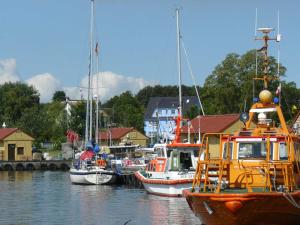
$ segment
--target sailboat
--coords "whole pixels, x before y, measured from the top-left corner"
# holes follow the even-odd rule
[[[95,137],[96,143],[93,143],[93,141],[87,141],[92,139],[92,125],[93,120],[92,111],[93,101],[91,91],[92,79],[91,75],[93,71],[93,40],[94,4],[94,0],[91,0],[91,38],[90,42],[91,46],[90,51],[90,60],[88,88],[88,93],[86,118],[85,141],[86,145],[85,150],[78,155],[73,164],[73,166],[70,170],[70,179],[72,183],[77,184],[112,184],[116,182],[118,174],[116,170],[112,168],[107,162],[105,158],[98,157],[99,150],[98,141],[98,102],[97,104],[96,119],[97,117],[95,132]],[[96,44],[96,53],[98,56],[98,50]],[[97,80],[97,86],[98,84],[98,78]],[[98,100],[98,94],[97,96],[97,102]],[[97,75],[98,77],[99,70]],[[98,93],[98,86],[97,91]]]
[[[205,154],[204,158],[198,160],[197,170],[194,179],[192,188],[183,192],[191,209],[200,219],[203,224],[212,225],[251,225],[255,224],[274,225],[300,225],[300,138],[295,131],[287,126],[281,107],[279,97],[272,98],[272,93],[269,89],[269,82],[277,77],[269,75],[268,54],[268,41],[273,40],[280,41],[280,36],[273,38],[268,35],[273,28],[261,28],[257,30],[262,33],[262,37],[255,39],[264,41],[262,50],[264,57],[264,71],[261,77],[253,78],[263,81],[265,87],[259,94],[259,98],[256,98],[249,112],[242,113],[240,117],[245,126],[238,130],[233,134],[219,134],[219,158],[210,158],[210,150],[208,145],[210,138],[215,138],[217,134],[211,135],[207,134],[202,138],[205,142],[201,151]],[[210,171],[216,171],[217,182],[210,182]],[[251,128],[250,124],[256,116],[258,121],[255,128]],[[270,118],[278,117],[278,125]]]
[[[148,193],[164,196],[177,197],[182,196],[182,191],[186,189],[191,188],[197,164],[199,150],[202,144],[198,143],[191,143],[187,142],[183,143],[181,141],[181,129],[183,120],[182,117],[181,74],[180,42],[179,19],[179,9],[176,10],[177,20],[177,44],[178,60],[179,82],[179,102],[178,115],[176,121],[176,130],[175,139],[169,144],[163,144],[160,146],[156,146],[162,150],[160,150],[161,154],[150,162],[145,170],[137,171],[135,175],[142,183]]]

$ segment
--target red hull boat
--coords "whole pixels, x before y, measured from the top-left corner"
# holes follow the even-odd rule
[[[200,150],[200,154],[205,154],[204,160],[199,158],[192,188],[183,192],[191,209],[200,219],[203,224],[210,225],[300,225],[300,138],[296,131],[288,127],[283,116],[280,104],[280,100],[276,97],[272,99],[272,94],[268,89],[268,82],[274,80],[276,76],[268,76],[268,40],[278,40],[268,36],[272,28],[259,28],[264,36],[256,39],[265,41],[262,50],[264,57],[264,73],[262,77],[255,78],[264,82],[264,89],[260,92],[259,97],[252,106],[249,113],[242,113],[240,119],[246,125],[232,134],[205,134],[202,142],[205,147]],[[211,158],[210,138],[219,139],[219,147],[217,151],[218,158]],[[272,120],[276,115],[280,124],[276,126]],[[255,117],[257,121],[255,127],[250,127]],[[217,181],[213,182],[211,175],[217,177]]]

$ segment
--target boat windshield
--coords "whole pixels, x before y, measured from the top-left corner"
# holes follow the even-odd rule
[[[155,154],[156,153],[158,157],[165,157],[164,148],[162,147],[156,147],[154,150]]]
[[[280,160],[286,160],[288,159],[288,155],[287,144],[285,142],[281,142],[280,144],[279,142],[279,156]]]
[[[267,151],[266,146],[266,142],[242,142],[238,144],[238,158],[241,159],[265,159],[266,157]],[[273,159],[273,145],[271,142],[270,147],[270,159]]]

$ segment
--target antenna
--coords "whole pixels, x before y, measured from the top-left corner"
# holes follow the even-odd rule
[[[257,9],[256,7],[255,20],[255,40],[257,37],[257,24],[258,18],[257,13]],[[256,76],[257,78],[258,70],[258,62],[257,49],[256,51]]]
[[[279,104],[281,104],[281,89],[280,72],[280,43],[281,39],[280,28],[280,13],[278,9],[277,14],[277,31],[276,42],[278,42],[277,55],[277,74],[279,82],[278,91],[279,100]]]
[[[257,34],[257,9],[256,7],[255,18],[255,30],[254,35],[256,38]]]
[[[277,62],[277,74],[279,78],[280,61],[280,44],[279,44],[281,40],[280,27],[279,23],[280,23],[279,11],[278,9],[277,16],[277,31],[276,42],[278,42],[278,47],[277,51],[278,49],[277,55],[278,53]]]
[[[255,75],[257,79],[258,71],[258,58],[257,49],[255,52]],[[255,16],[255,33],[254,31],[255,40],[257,37],[257,19],[258,21],[257,16],[257,9],[256,7]],[[255,97],[255,81],[254,78],[252,82],[253,90],[253,101]]]

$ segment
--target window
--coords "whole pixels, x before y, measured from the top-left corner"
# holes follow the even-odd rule
[[[162,148],[155,148],[155,151],[158,157],[165,157],[164,153],[164,149]]]
[[[175,109],[172,109],[171,112],[172,115],[175,115]]]
[[[130,138],[136,138],[137,136],[137,132],[131,132]]]
[[[228,151],[227,153],[228,149],[228,143],[226,143],[228,142],[224,143],[223,148],[223,159],[227,159],[227,157]],[[233,145],[231,141],[229,144],[229,159],[232,159],[232,147]]]
[[[18,147],[17,150],[17,154],[20,155],[24,155],[24,147]]]
[[[287,160],[288,158],[287,146],[286,143],[279,143],[279,156],[280,160]]]
[[[247,143],[239,143],[238,156],[239,159],[265,159],[267,154],[266,143],[264,142],[251,142]],[[274,158],[273,157],[273,145],[271,142],[270,147],[271,145],[270,154],[270,159]]]

